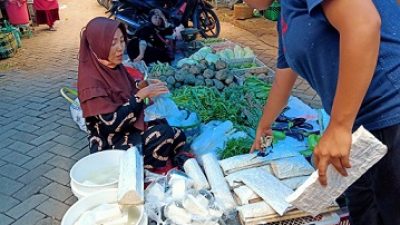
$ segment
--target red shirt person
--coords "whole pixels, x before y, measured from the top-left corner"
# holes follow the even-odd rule
[[[54,31],[55,31],[54,25],[55,21],[59,20],[59,5],[57,1],[58,0],[34,0],[34,7],[36,11],[36,14],[37,24],[46,24],[49,26],[49,30]]]

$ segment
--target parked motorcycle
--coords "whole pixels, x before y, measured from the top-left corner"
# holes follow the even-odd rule
[[[112,0],[97,0],[97,1],[99,4],[107,9],[110,9],[112,6]]]
[[[220,30],[220,23],[216,14],[213,10],[213,6],[205,0],[180,0],[176,1],[158,0],[119,0],[113,1],[113,5],[110,10],[106,11],[111,13],[110,17],[113,17],[127,25],[129,35],[134,35],[135,31],[142,25],[148,22],[148,14],[150,10],[157,8],[163,11],[169,21],[176,26],[182,24],[187,28],[196,28],[204,38],[218,37]]]

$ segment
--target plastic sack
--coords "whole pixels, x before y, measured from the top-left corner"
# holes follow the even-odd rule
[[[184,127],[194,125],[200,122],[199,121],[197,114],[192,112],[188,112],[187,110],[180,110],[172,99],[170,94],[166,94],[153,98],[153,104],[146,108],[144,112],[145,116],[144,120],[147,122],[159,119],[166,119],[170,126],[180,127]]]
[[[87,132],[86,124],[83,115],[82,108],[81,110],[79,99],[76,97],[78,94],[76,90],[65,87],[64,87],[60,89],[60,94],[71,104],[69,108],[70,108],[70,110],[71,116],[73,120],[78,126],[81,130]],[[75,98],[73,101],[72,98],[69,96],[74,96]]]
[[[79,99],[77,97],[74,101],[70,106],[71,117],[81,130],[87,132],[87,128],[85,122],[85,118],[83,118],[83,113],[81,108],[80,107]]]
[[[153,104],[147,107],[144,112],[145,114],[144,120],[147,122],[159,119],[163,119],[168,117],[172,115],[183,118],[185,116],[181,114],[181,113],[174,101],[171,99],[169,94],[165,94],[165,95],[158,96],[153,98]]]
[[[224,146],[226,141],[230,135],[230,133],[233,129],[233,123],[230,121],[221,122],[219,121],[211,121],[202,128],[201,134],[192,142],[191,148],[196,156],[197,160],[202,166],[203,164],[201,156],[208,153],[211,153],[215,155],[218,149],[222,149]]]

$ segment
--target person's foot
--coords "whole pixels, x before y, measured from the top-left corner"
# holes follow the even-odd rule
[[[55,31],[57,30],[53,27],[51,27],[50,26],[49,31]]]

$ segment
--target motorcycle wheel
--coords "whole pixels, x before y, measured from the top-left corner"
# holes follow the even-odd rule
[[[206,8],[203,8],[196,10],[194,15],[193,22],[194,28],[198,29],[203,38],[214,38],[219,36],[220,32],[220,22],[216,14],[212,9]]]

